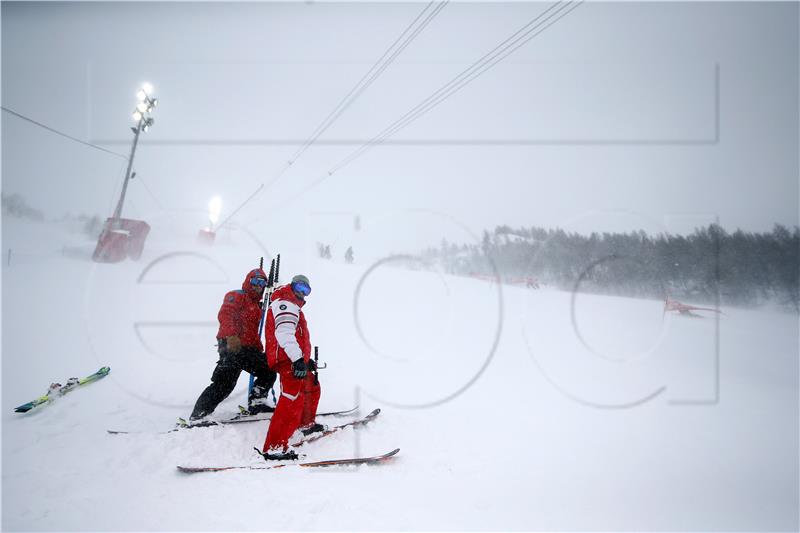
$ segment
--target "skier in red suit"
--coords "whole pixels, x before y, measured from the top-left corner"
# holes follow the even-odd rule
[[[270,368],[280,375],[282,392],[277,404],[276,410],[270,422],[263,449],[263,457],[268,460],[298,459],[296,453],[288,450],[288,440],[296,430],[300,429],[304,435],[324,431],[325,427],[315,422],[315,418],[321,390],[315,375],[315,363],[311,358],[311,343],[307,324],[302,308],[311,290],[308,278],[302,275],[296,275],[291,283],[278,289],[272,296],[265,327],[266,353]]]
[[[260,302],[267,280],[263,269],[254,269],[248,273],[242,285],[242,289],[227,292],[218,314],[219,326],[217,337],[219,359],[211,378],[211,384],[202,392],[195,405],[190,419],[196,420],[212,413],[220,402],[226,398],[233,390],[242,370],[254,375],[256,379],[248,401],[248,411],[254,414],[274,410],[267,403],[267,394],[274,384],[277,376],[268,366],[260,337],[259,326],[262,314]]]

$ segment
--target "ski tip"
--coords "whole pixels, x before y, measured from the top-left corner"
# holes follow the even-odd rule
[[[15,408],[15,412],[20,413],[26,413],[30,411],[42,403],[37,401],[31,401],[33,402],[28,402],[19,406]]]
[[[308,463],[302,463],[297,466],[304,467],[324,467],[343,466],[370,465],[379,464],[390,459],[399,453],[400,449],[396,448],[390,452],[380,455],[368,457],[358,457],[350,459],[342,459],[326,460]]]

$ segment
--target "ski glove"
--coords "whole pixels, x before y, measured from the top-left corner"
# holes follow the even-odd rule
[[[309,372],[314,372],[317,370],[317,366],[316,362],[312,359],[310,359],[307,364],[307,368]]]
[[[292,364],[293,369],[294,377],[298,379],[302,379],[306,377],[307,373],[307,367],[305,362],[302,357]]]
[[[227,336],[226,340],[227,352],[235,354],[241,352],[241,342],[239,336]]]

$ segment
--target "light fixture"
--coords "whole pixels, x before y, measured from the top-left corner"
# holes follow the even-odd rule
[[[222,203],[222,199],[218,196],[214,196],[209,202],[208,206],[209,210],[209,219],[212,228],[219,220],[221,211]]]
[[[109,220],[113,222],[114,227],[110,229],[105,229],[101,239],[109,239],[111,229],[119,228],[122,220],[121,215],[129,182],[136,175],[132,170],[137,146],[142,131],[148,131],[155,121],[148,114],[152,108],[152,99],[150,95],[153,89],[151,83],[145,83],[136,93],[137,102],[131,116],[136,123],[134,127],[130,128],[133,133],[133,138],[129,157],[127,159],[127,167],[119,199],[113,215]],[[127,248],[130,239],[125,238],[125,248],[123,256],[129,252]],[[147,229],[143,230],[145,236],[149,228],[146,223],[141,222]],[[139,245],[138,254],[141,254],[141,245]],[[144,236],[140,238],[143,244]]]

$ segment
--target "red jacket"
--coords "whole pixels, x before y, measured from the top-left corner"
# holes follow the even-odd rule
[[[251,278],[257,275],[266,279],[266,275],[262,269],[254,269],[248,273],[242,285],[242,290],[235,290],[227,293],[218,314],[218,318],[220,325],[217,335],[218,340],[233,335],[238,336],[243,347],[257,347],[261,352],[263,348],[260,336],[259,325],[262,314],[262,310],[259,302],[264,288],[250,285]]]
[[[267,314],[265,329],[266,353],[269,366],[273,368],[280,363],[290,363],[302,357],[308,362],[311,355],[311,348],[310,337],[306,320],[301,308],[306,303],[297,297],[292,290],[290,285],[285,285],[273,293],[269,310]]]

